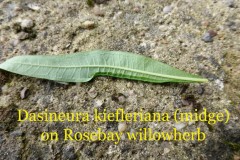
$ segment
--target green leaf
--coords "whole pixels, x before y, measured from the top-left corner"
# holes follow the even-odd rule
[[[174,68],[170,66],[155,60],[151,59],[147,57],[131,53],[118,51],[114,51],[94,50],[96,51],[91,51],[71,54],[67,55],[47,56],[39,55],[35,55],[17,56],[10,59],[0,65],[0,69],[19,74],[28,76],[64,82],[85,82],[90,81],[93,77],[98,76],[109,76],[130,79],[143,81],[155,83],[174,82],[207,82],[208,80],[199,76],[190,74],[180,70]]]

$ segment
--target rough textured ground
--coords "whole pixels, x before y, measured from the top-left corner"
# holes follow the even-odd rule
[[[80,51],[99,49],[129,51],[150,57],[191,73],[199,74],[209,79],[209,84],[153,84],[127,80],[104,77],[99,77],[88,83],[64,85],[49,81],[21,76],[0,71],[0,80],[1,90],[0,97],[0,159],[181,159],[215,160],[226,159],[239,159],[240,137],[240,89],[239,85],[240,79],[240,7],[239,1],[223,0],[216,1],[212,0],[151,0],[147,1],[118,0],[111,0],[104,3],[99,0],[94,9],[84,1],[75,0],[39,1],[22,0],[20,1],[0,0],[0,56],[2,61],[17,55],[30,55],[65,54]],[[116,108],[123,108],[129,112],[137,111],[141,108],[147,112],[162,111],[171,113],[178,108],[191,111],[196,107],[200,110],[204,107],[213,112],[222,111],[227,108],[232,115],[228,124],[219,123],[212,126],[205,123],[195,123],[187,125],[182,131],[192,131],[199,127],[207,134],[207,139],[202,142],[132,142],[126,140],[117,145],[110,142],[97,142],[93,143],[83,142],[41,142],[39,136],[44,131],[57,131],[61,133],[63,129],[69,127],[76,131],[87,130],[95,130],[98,126],[107,131],[117,131],[117,123],[103,123],[99,124],[93,123],[82,124],[74,123],[33,123],[27,122],[21,123],[17,122],[17,109],[26,109],[33,112],[39,112],[45,109],[58,112],[91,111],[97,107],[115,112]],[[128,130],[136,130],[143,127],[152,128],[156,131],[162,130],[167,131],[174,127],[174,122],[167,123],[136,123],[128,124]],[[209,42],[205,42],[201,39],[209,30],[212,35],[218,34]],[[29,17],[34,24],[21,28],[20,21]],[[20,92],[25,88],[29,89],[23,100],[20,96]],[[163,12],[163,7],[173,5],[169,13]]]

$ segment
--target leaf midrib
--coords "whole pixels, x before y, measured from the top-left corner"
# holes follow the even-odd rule
[[[53,68],[98,68],[96,67],[101,68],[107,68],[118,69],[134,72],[143,74],[148,75],[161,77],[166,78],[168,78],[180,80],[185,80],[201,82],[207,82],[207,79],[201,78],[182,77],[177,76],[167,75],[156,73],[149,72],[133,69],[123,67],[107,65],[92,65],[76,66],[57,66],[43,65],[31,64],[25,63],[21,63],[13,62],[16,64],[24,65],[35,66],[39,66]]]

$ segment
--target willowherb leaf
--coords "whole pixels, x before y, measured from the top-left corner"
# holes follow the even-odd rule
[[[109,76],[130,79],[143,81],[156,83],[173,82],[207,82],[208,80],[199,76],[190,74],[172,67],[160,62],[147,57],[131,53],[118,51],[114,51],[94,50],[96,51],[91,51],[71,54],[67,55],[47,56],[35,55],[17,56],[10,59],[1,64],[0,65],[0,69],[15,73],[32,77],[47,79],[56,81],[67,82],[86,82],[90,80],[96,76]]]

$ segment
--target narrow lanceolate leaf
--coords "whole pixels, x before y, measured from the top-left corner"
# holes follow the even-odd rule
[[[190,74],[183,71],[179,70],[155,60],[139,55],[126,52],[114,51],[94,50],[96,51],[91,51],[71,54],[67,55],[49,56],[34,55],[20,56],[14,57],[1,64],[0,65],[0,69],[19,74],[28,76],[64,82],[86,82],[90,80],[96,76],[109,76],[130,79],[143,81],[156,83],[173,82],[207,82],[207,79],[203,78],[199,76]]]

